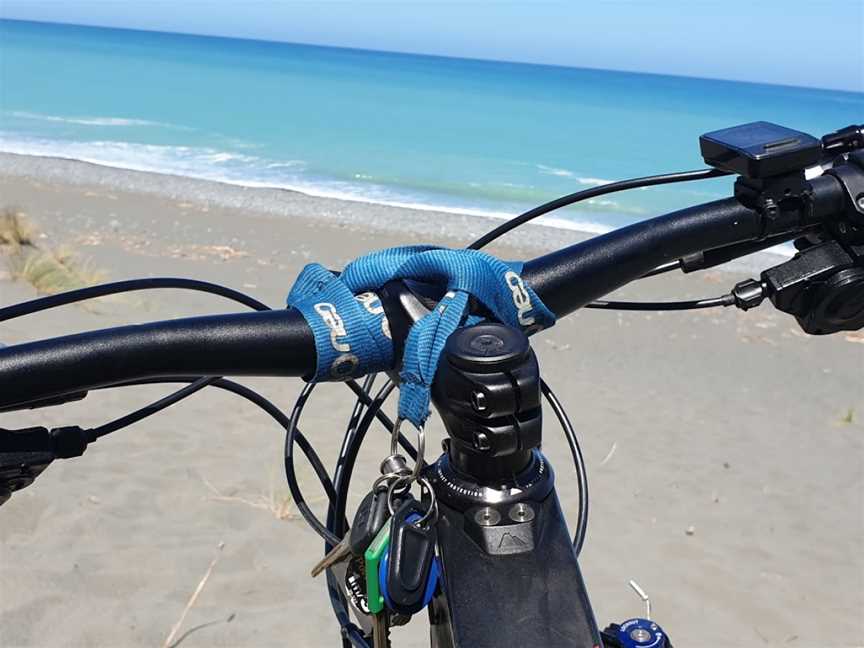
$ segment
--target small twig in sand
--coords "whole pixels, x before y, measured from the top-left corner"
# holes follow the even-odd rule
[[[232,612],[227,618],[223,620],[219,619],[203,623],[192,627],[181,635],[169,646],[166,648],[175,648],[191,634],[201,629],[222,623],[229,623],[233,621],[237,614]]]
[[[164,642],[162,648],[172,648],[190,633],[186,632],[175,644],[174,640],[182,625],[188,613],[196,603],[199,596],[203,590],[221,556],[225,543],[221,541],[217,547],[217,553],[211,561],[203,577],[188,601],[179,619],[172,628],[170,633]]]
[[[210,499],[217,501],[234,502],[242,503],[254,508],[269,510],[267,499],[260,495],[258,500],[252,500],[237,496],[233,496],[225,495],[220,491],[208,480],[202,476],[201,479],[204,484],[213,494]]]
[[[613,442],[611,447],[607,454],[604,458],[599,464],[599,466],[603,466],[611,459],[615,452],[617,448],[617,442]]]

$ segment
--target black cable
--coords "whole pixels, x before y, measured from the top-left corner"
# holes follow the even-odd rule
[[[347,500],[351,477],[355,463],[364,439],[372,422],[375,418],[375,412],[381,408],[396,386],[394,382],[388,380],[377,392],[361,421],[350,437],[346,438],[338,461],[342,467],[338,476],[334,476],[334,485],[336,492],[336,501],[334,519],[339,520],[344,518],[347,505]]]
[[[351,622],[348,625],[343,627],[343,632],[346,636],[343,641],[347,640],[349,643],[349,647],[352,646],[356,648],[370,648],[369,644],[361,630]]]
[[[587,533],[589,507],[587,471],[580,445],[575,431],[563,406],[547,383],[541,379],[540,389],[556,415],[568,441],[573,459],[577,478],[579,494],[577,521],[573,542],[574,552],[578,556],[581,552]]]
[[[335,502],[328,511],[328,530],[336,537],[342,537],[348,528],[346,517],[348,487],[356,458],[372,420],[379,417],[380,409],[395,386],[390,380],[379,390],[375,398],[370,398],[368,393],[374,382],[374,375],[366,378],[362,388],[353,381],[348,381],[349,387],[358,394],[357,402],[346,430],[334,473],[334,484],[337,494]],[[366,648],[370,648],[362,633],[351,624],[345,622],[346,608],[347,604],[342,589],[331,572],[327,569],[327,580],[328,594],[335,615],[343,633],[343,644]],[[357,422],[364,404],[367,408],[366,414]],[[324,551],[329,551],[335,544],[327,541]],[[385,416],[382,422],[386,429],[393,429],[384,422],[390,420]],[[305,403],[298,403],[300,407],[295,406],[295,412],[301,411]],[[411,448],[415,457],[417,452]]]
[[[258,311],[271,310],[268,306],[253,298],[233,289],[209,282],[179,278],[150,278],[115,282],[69,291],[32,300],[0,309],[0,322],[57,307],[113,294],[149,289],[163,289],[167,288],[191,290],[215,294],[240,303]],[[219,377],[203,377],[183,388],[142,408],[91,430],[91,435],[96,439],[140,421],[184,399],[216,381]]]
[[[469,246],[468,249],[480,249],[512,230],[530,221],[555,210],[592,198],[621,191],[644,187],[707,179],[730,175],[732,173],[715,169],[698,170],[657,175],[614,182],[591,188],[561,197],[534,208],[505,222],[481,237]]]
[[[361,398],[358,393],[355,404],[343,437],[343,444],[333,472],[334,485],[337,489],[341,481],[344,468],[344,462],[345,454],[344,449],[348,439],[353,438],[357,427],[361,420],[364,408],[372,400]],[[338,537],[342,537],[349,530],[349,524],[334,522],[337,511],[338,491],[337,492],[337,501],[333,501],[328,512],[328,527]],[[374,384],[377,374],[372,374],[365,377],[362,388],[357,385],[357,389],[368,395]],[[325,551],[330,550],[325,546]]]
[[[293,445],[296,440],[315,471],[332,505],[336,495],[329,477],[319,457],[307,440],[276,406],[262,396],[240,384],[217,377],[201,377],[183,388],[138,410],[89,431],[94,440],[138,422],[171,406],[210,385],[226,389],[246,398],[266,411],[286,428],[285,466],[288,485],[293,499],[304,518],[317,533],[328,540],[336,539],[307,507],[297,480],[293,465]],[[24,315],[55,307],[106,295],[153,288],[183,288],[212,293],[232,299],[259,311],[270,310],[268,306],[233,289],[202,281],[171,278],[133,280],[101,285],[42,298],[0,310],[0,320]],[[151,382],[186,382],[186,380],[170,380],[156,379]],[[128,384],[139,384],[152,381],[136,381]]]
[[[330,500],[326,528],[332,537],[325,537],[325,554],[335,546],[337,538],[341,538],[349,527],[345,513],[347,509],[347,483],[344,490],[341,486],[343,478],[349,481],[357,455],[370,425],[374,419],[378,419],[387,431],[392,430],[393,422],[380,408],[386,398],[393,390],[392,384],[373,399],[369,394],[375,379],[375,374],[367,376],[362,387],[353,380],[348,380],[345,384],[353,391],[357,398],[343,441],[334,475],[334,488],[346,494]],[[331,572],[326,571],[328,597],[338,624],[342,627],[343,646],[356,646],[362,648],[369,648],[369,644],[360,630],[350,622],[344,592]],[[306,385],[297,399],[291,414],[292,425],[296,425],[316,384],[311,383]],[[292,431],[286,432],[286,475],[291,482],[293,475],[289,473],[293,463],[289,458],[292,445]],[[400,432],[399,445],[416,461],[417,451]],[[367,417],[361,418],[364,406],[369,408]],[[359,434],[357,429],[362,426]]]
[[[708,179],[732,174],[716,169],[704,169],[651,176],[609,183],[561,197],[534,208],[501,224],[470,245],[467,249],[480,249],[503,235],[528,222],[552,211],[595,197],[626,190],[651,186]],[[646,310],[686,310],[730,305],[730,303],[713,303],[717,300],[707,299],[689,302],[664,302],[649,303],[614,301],[596,301],[585,306],[585,308],[627,310],[637,311]],[[680,268],[682,263],[678,260],[659,267],[645,274],[641,278],[648,278]]]
[[[643,311],[677,311],[731,306],[735,304],[734,295],[728,294],[718,297],[698,300],[671,302],[638,302],[616,301],[595,301],[588,304],[584,308],[612,310]]]
[[[333,609],[342,637],[342,644],[343,648],[350,648],[355,645],[361,648],[370,648],[363,636],[352,622],[345,598],[341,587],[332,571],[328,569],[325,571],[326,585],[328,593]]]
[[[302,438],[299,432],[298,423],[307,402],[317,383],[307,383],[295,401],[286,429],[284,456],[285,471],[292,497],[302,499],[293,464],[293,448],[295,440]],[[368,648],[368,645],[352,623],[343,591],[330,570],[326,570],[325,576],[327,591],[335,617],[341,629],[343,648],[349,648],[353,645]],[[336,512],[335,502],[339,499],[334,486],[329,501],[326,526],[322,524],[314,515],[304,516],[305,521],[325,540],[325,552],[331,550],[340,540],[341,534],[336,527],[347,528],[348,524],[344,516],[339,526],[334,523]],[[370,386],[375,376],[366,378],[365,384]],[[355,414],[359,406],[362,411],[362,403],[355,406]],[[333,477],[339,477],[337,472]]]
[[[351,477],[356,459],[371,423],[378,417],[378,413],[396,386],[389,379],[372,399],[364,389],[365,399],[358,394],[358,401],[363,400],[367,407],[366,413],[356,427],[349,426],[341,448],[334,477],[334,485],[337,493],[336,502],[332,517],[327,520],[344,520]],[[363,636],[353,625],[342,623],[342,613],[345,605],[342,591],[332,574],[328,569],[328,592],[337,620],[343,630],[343,643],[347,641],[359,648],[369,648],[369,644]],[[347,526],[343,521],[342,525],[333,524],[331,528],[336,535],[342,535]],[[410,453],[416,458],[416,452],[412,447]],[[371,382],[366,381],[371,389]]]
[[[303,497],[296,479],[293,462],[293,444],[299,433],[297,426],[300,414],[305,404],[315,387],[315,383],[307,383],[296,400],[291,414],[285,427],[286,432],[284,446],[284,467],[287,481],[293,498],[303,501]],[[315,516],[310,511],[309,516],[304,516],[308,524],[332,547],[339,543],[340,539],[329,530],[328,526],[323,523]],[[330,497],[330,503],[328,509],[332,507],[339,494],[333,487],[334,497]]]
[[[273,403],[253,390],[243,385],[224,378],[214,378],[211,385],[245,398],[265,411],[273,418],[287,431],[290,425],[290,419]],[[317,476],[329,500],[336,500],[337,494],[324,465],[306,437],[297,429],[294,434],[294,439],[306,456]],[[307,506],[295,479],[293,485],[289,480],[289,489],[297,507],[306,522],[325,539],[329,533]],[[137,380],[99,388],[101,389],[148,384],[173,383],[182,382],[194,383],[199,378],[195,377],[176,377],[174,378],[154,378]]]
[[[642,279],[648,278],[663,274],[672,271],[677,270],[682,268],[682,264],[680,259],[675,261],[665,264],[654,269],[642,275]]]
[[[142,420],[180,401],[210,385],[225,389],[243,397],[262,408],[286,428],[286,447],[285,455],[286,479],[294,501],[307,523],[328,541],[336,540],[306,505],[293,468],[293,443],[299,445],[315,471],[332,505],[336,495],[328,474],[316,452],[306,438],[276,406],[262,396],[240,384],[217,377],[204,377],[190,380],[187,386],[151,404],[90,431],[94,440]],[[259,311],[271,310],[267,305],[238,291],[209,282],[179,278],[148,278],[108,283],[39,298],[0,309],[0,322],[54,308],[104,296],[148,289],[185,289],[213,294],[227,298]],[[350,644],[365,645],[361,634],[357,643],[358,635],[344,606],[339,611],[334,604],[334,610]],[[181,379],[166,380],[155,379],[125,384],[187,382]],[[329,583],[330,589],[337,587],[335,583]]]
[[[345,593],[336,580],[335,575],[328,570],[327,579],[328,595],[336,618],[342,629],[343,639],[343,645],[359,645],[351,639],[352,635],[350,631],[350,618],[347,613],[347,603]],[[347,517],[343,515],[341,519],[337,518],[338,494],[336,499],[330,501],[327,513],[327,529],[331,531],[335,537],[343,538],[349,529]],[[343,439],[343,448],[346,439],[350,437],[361,419],[366,402],[358,394]],[[370,374],[365,377],[362,388],[353,380],[348,381],[349,387],[368,395],[376,379],[377,374]],[[343,466],[341,460],[343,454],[340,450],[340,456],[334,471],[334,484],[337,488],[341,478],[341,473]],[[324,550],[325,554],[333,549],[333,545],[329,542],[325,542]],[[366,645],[365,638],[359,633],[360,645]]]
[[[170,278],[154,278],[127,280],[102,284],[43,297],[5,307],[0,309],[0,322],[57,307],[100,297],[134,291],[153,289],[184,289],[214,294],[235,301],[258,311],[269,310],[268,306],[245,294],[230,288],[209,282],[190,279]]]
[[[94,440],[113,432],[126,427],[159,412],[210,385],[217,378],[211,377],[204,377],[199,379],[159,400],[131,413],[92,429],[89,432]]]

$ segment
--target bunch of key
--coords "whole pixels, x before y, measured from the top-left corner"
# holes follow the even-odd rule
[[[356,511],[352,525],[341,541],[311,571],[313,577],[347,560],[346,586],[359,612],[371,616],[374,648],[389,648],[389,633],[391,625],[403,624],[431,602],[440,581],[440,563],[436,555],[437,533],[437,507],[431,484],[423,477],[416,478],[426,496],[418,500],[409,492],[413,480],[405,469],[389,470],[394,458],[391,454],[382,464],[382,477],[377,480]]]

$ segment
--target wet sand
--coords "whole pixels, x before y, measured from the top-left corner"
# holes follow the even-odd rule
[[[678,646],[859,646],[864,595],[864,337],[859,334],[812,338],[800,333],[794,320],[765,306],[748,313],[728,309],[669,314],[579,312],[533,340],[546,378],[557,391],[579,430],[590,477],[591,521],[581,562],[597,617],[603,625],[642,613],[641,605],[626,584],[633,577],[650,593],[655,615]],[[321,552],[321,542],[292,511],[281,471],[282,430],[250,405],[228,394],[205,390],[171,409],[94,444],[82,458],[52,465],[31,488],[17,493],[0,511],[0,646],[161,646],[214,557],[219,560],[180,632],[214,621],[182,639],[185,646],[334,646],[339,638],[322,583],[307,576]],[[43,228],[45,244],[69,243],[112,280],[143,276],[184,276],[225,283],[278,307],[303,264],[315,260],[335,268],[371,249],[416,242],[464,245],[491,225],[488,219],[310,197],[280,190],[244,188],[54,160],[0,154],[0,206],[19,205]],[[208,296],[163,290],[103,301],[88,308],[71,307],[0,324],[0,341],[7,344],[126,323],[238,310],[232,304]],[[0,427],[98,425],[168,392],[164,386],[100,390],[78,404],[0,416]],[[741,265],[731,271],[657,277],[623,289],[619,296],[638,299],[703,297],[722,294],[745,275]],[[351,405],[343,386],[329,385],[311,402],[303,427],[329,465],[334,462]],[[493,249],[504,258],[527,258],[583,238],[581,233],[536,226]],[[572,519],[576,509],[575,483],[565,442],[549,417],[543,449],[555,465],[562,504]],[[384,432],[370,437],[358,464],[354,501],[360,499],[388,445]],[[298,380],[258,379],[245,381],[288,409],[300,388]],[[394,633],[396,646],[427,646],[425,621],[421,617]],[[0,264],[0,305],[33,297],[32,288],[12,281]],[[323,500],[308,468],[300,474],[319,515]]]

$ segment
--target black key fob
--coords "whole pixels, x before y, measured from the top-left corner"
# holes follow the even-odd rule
[[[435,586],[429,582],[433,569],[437,539],[436,527],[423,521],[427,508],[413,498],[404,502],[394,515],[391,524],[390,538],[386,579],[386,600],[392,610],[399,613],[411,615],[421,610],[429,602],[428,589]]]
[[[373,490],[363,499],[356,513],[350,530],[349,541],[351,552],[354,556],[362,556],[390,516],[388,505],[388,496],[386,490]]]

